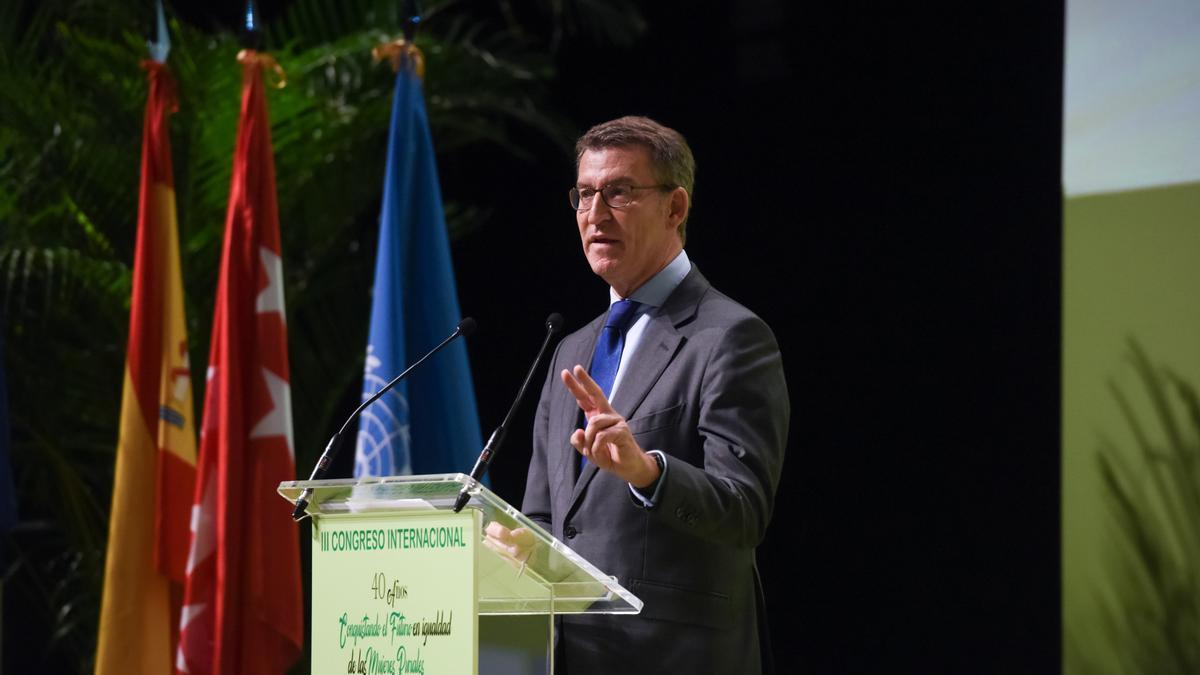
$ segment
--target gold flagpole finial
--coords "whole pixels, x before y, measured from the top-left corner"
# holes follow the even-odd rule
[[[275,88],[280,89],[286,87],[287,81],[286,73],[274,58],[269,54],[258,52],[252,49],[244,49],[238,52],[237,59],[240,64],[252,64],[265,69],[269,68],[275,73],[276,77],[275,81],[268,83]]]
[[[372,49],[372,56],[376,62],[386,60],[390,61],[394,72],[398,72],[402,64],[406,62],[411,62],[415,73],[418,78],[423,80],[424,74],[424,59],[423,54],[417,46],[402,37],[393,41],[380,44]]]

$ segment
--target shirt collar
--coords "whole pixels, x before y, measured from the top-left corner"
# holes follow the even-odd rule
[[[666,266],[631,294],[629,299],[650,307],[661,307],[674,290],[680,285],[691,269],[691,263],[685,251],[681,250],[679,254]],[[615,290],[610,287],[610,305],[622,299]]]

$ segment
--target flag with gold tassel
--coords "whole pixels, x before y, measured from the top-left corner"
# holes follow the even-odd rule
[[[375,59],[390,61],[396,73],[379,228],[379,239],[362,396],[365,401],[453,329],[461,317],[434,148],[423,92],[424,57],[409,37],[374,48]],[[445,473],[469,470],[482,443],[474,390],[465,344],[461,340],[452,344],[363,412],[360,420],[354,473],[355,477]]]
[[[143,63],[150,85],[144,119],[140,194],[128,341],[95,673],[164,673],[170,670],[188,548],[191,501],[195,478],[196,446],[193,401],[189,365],[168,119],[177,109],[175,84],[165,64],[151,59]]]
[[[213,323],[193,511],[193,527],[175,673],[196,675],[213,673],[266,675],[285,671],[300,656],[305,629],[297,527],[290,517],[292,507],[275,493],[279,482],[295,478],[286,319],[284,310],[283,271],[273,155],[263,71],[271,70],[282,79],[282,71],[269,55],[246,49],[238,55],[243,74],[241,106]]]

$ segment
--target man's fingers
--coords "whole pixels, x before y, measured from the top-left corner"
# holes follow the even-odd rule
[[[581,365],[577,365],[571,370],[563,370],[560,375],[562,381],[576,400],[578,405],[589,417],[595,412],[610,413],[614,411],[603,391]]]
[[[489,547],[507,554],[514,557],[520,553],[520,545],[515,539],[512,531],[497,522],[493,521],[485,528],[486,542]]]
[[[591,449],[593,456],[601,456],[601,460],[593,460],[602,463],[607,467],[613,467],[619,464],[621,458],[620,441],[622,430],[612,427],[597,432]]]
[[[585,432],[585,444],[590,447],[594,445],[594,439],[598,433],[611,427],[623,421],[622,417],[614,413],[601,413],[595,415],[588,420]]]
[[[524,546],[532,546],[535,542],[535,538],[532,531],[525,527],[519,527],[510,531],[511,540],[519,545]]]
[[[595,434],[589,446],[591,459],[600,469],[607,469],[611,467],[613,463],[609,448],[609,440],[610,434],[604,431],[600,431]]]
[[[574,431],[569,439],[572,447],[590,462],[596,464],[598,468],[606,470],[612,467],[614,463],[615,444],[613,442],[615,435],[608,430],[613,427],[599,428],[589,424],[588,431],[578,429]]]
[[[486,526],[484,544],[490,548],[521,562],[527,560],[536,542],[532,532],[526,528],[509,529],[494,520]]]
[[[613,410],[604,392],[594,380],[581,365],[575,365],[573,373],[576,379],[582,386],[584,390],[597,409],[608,412]]]
[[[585,411],[593,410],[595,406],[591,396],[581,382],[568,370],[561,371],[561,378],[564,384],[576,400],[580,408]]]
[[[507,543],[510,539],[511,531],[496,521],[492,521],[485,527],[485,534],[489,537]]]
[[[585,442],[585,432],[580,429],[576,429],[572,434],[569,440],[571,445],[579,452],[585,456],[587,455],[587,450],[588,446]]]

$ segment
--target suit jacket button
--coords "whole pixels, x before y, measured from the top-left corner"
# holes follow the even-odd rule
[[[566,526],[564,534],[567,539],[573,539],[578,534],[577,529],[573,526]]]
[[[686,519],[686,512],[682,506],[675,509],[675,514],[678,518],[682,519]]]

